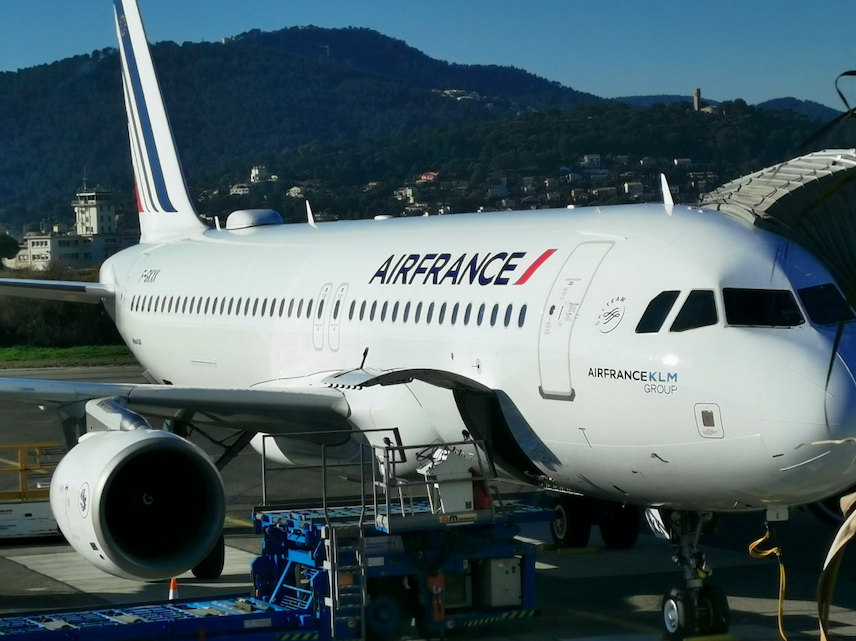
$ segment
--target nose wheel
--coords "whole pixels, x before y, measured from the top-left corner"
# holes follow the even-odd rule
[[[673,561],[685,571],[683,585],[672,589],[663,596],[661,603],[662,620],[666,637],[674,641],[697,635],[706,636],[723,634],[728,631],[730,623],[730,611],[727,598],[722,588],[706,581],[712,572],[698,546],[699,539],[703,530],[712,523],[713,515],[703,513],[677,512],[658,512],[659,522],[657,527],[651,526],[656,532],[667,533],[673,545]]]

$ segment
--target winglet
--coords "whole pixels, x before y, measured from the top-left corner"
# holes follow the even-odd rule
[[[668,182],[665,174],[661,173],[660,175],[661,181],[661,186],[663,194],[663,200],[665,205],[669,206],[673,206],[674,202]]]
[[[198,218],[191,202],[165,108],[142,21],[136,0],[114,0],[115,19],[121,57],[121,67],[131,152],[141,229],[141,243],[153,243],[200,233],[207,228]]]
[[[307,219],[309,225],[314,228],[318,228],[317,227],[312,210],[310,204],[307,199],[305,202],[306,205]]]

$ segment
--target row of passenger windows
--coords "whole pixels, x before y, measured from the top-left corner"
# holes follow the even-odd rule
[[[527,305],[522,305],[515,314],[514,306],[510,303],[503,308],[498,303],[489,308],[485,302],[476,307],[473,303],[461,304],[410,302],[369,301],[363,300],[357,309],[357,300],[352,300],[348,312],[348,321],[353,319],[386,322],[408,322],[419,323],[422,319],[427,324],[434,322],[441,325],[448,320],[449,324],[454,325],[460,320],[462,325],[469,325],[471,321],[478,326],[485,324],[494,326],[500,323],[507,328],[515,321],[518,327],[523,327],[526,317]],[[286,307],[287,299],[241,298],[162,296],[133,296],[130,306],[131,311],[157,313],[231,315],[280,317],[311,318],[313,311],[313,299],[309,299],[304,306],[304,299],[290,299]],[[325,300],[321,299],[315,309],[315,319],[323,318]],[[336,300],[332,315],[332,320],[338,320],[341,312],[341,300]]]
[[[778,327],[794,327],[806,322],[790,290],[773,290],[724,288],[722,292],[727,324],[735,326]],[[854,319],[853,312],[844,300],[836,286],[831,283],[797,290],[798,294],[812,322],[821,325],[825,325]],[[713,290],[691,290],[670,328],[670,332],[680,332],[716,324],[719,319]],[[636,327],[636,333],[655,333],[659,331],[672,309],[680,293],[674,290],[661,292],[650,302]]]

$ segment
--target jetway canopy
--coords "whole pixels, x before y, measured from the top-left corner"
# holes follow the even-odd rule
[[[856,301],[856,149],[826,150],[812,153],[772,166],[730,182],[702,197],[700,203],[703,207],[720,211],[781,235],[797,243],[810,251],[823,262],[838,282],[852,306]]]

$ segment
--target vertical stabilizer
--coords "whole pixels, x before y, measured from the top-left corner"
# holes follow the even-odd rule
[[[117,33],[121,58],[124,97],[127,113],[131,155],[134,171],[137,201],[140,219],[142,243],[158,242],[199,233],[207,228],[198,218],[190,199],[168,119],[136,0],[114,0]]]

